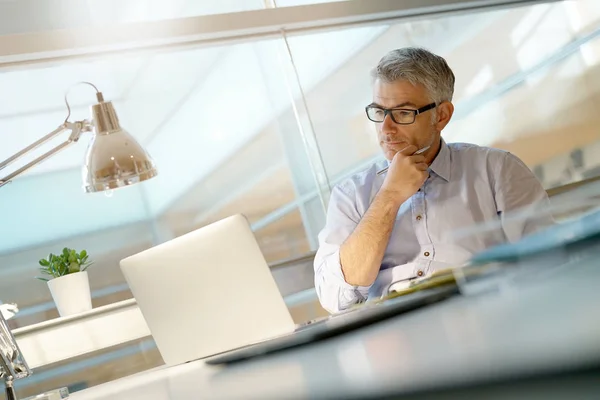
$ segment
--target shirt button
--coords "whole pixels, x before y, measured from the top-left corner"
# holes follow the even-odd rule
[[[423,276],[423,271],[421,270],[420,269],[417,273],[417,275],[420,276],[418,277]]]
[[[425,257],[429,257],[430,255],[430,253],[429,252],[425,252],[424,255]]]
[[[421,215],[417,215],[416,218],[417,221],[419,221],[423,218],[422,217]]]

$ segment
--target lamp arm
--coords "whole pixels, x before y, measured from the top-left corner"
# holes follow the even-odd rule
[[[83,132],[91,131],[92,126],[90,122],[86,120],[82,121],[71,122],[67,121],[61,125],[56,129],[7,159],[0,164],[0,170],[49,140],[66,130],[71,130],[71,134],[67,140],[20,168],[3,178],[0,178],[0,187],[4,186],[14,178],[19,175],[57,153],[74,142],[77,142]]]

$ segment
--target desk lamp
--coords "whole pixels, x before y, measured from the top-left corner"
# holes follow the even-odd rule
[[[111,101],[105,102],[102,93],[92,84],[87,82],[80,83],[91,85],[96,91],[97,104],[91,106],[92,122],[86,120],[72,122],[68,121],[71,112],[66,93],[65,98],[68,114],[63,124],[53,131],[7,159],[0,163],[0,170],[12,163],[22,156],[66,130],[72,131],[69,138],[64,142],[8,175],[0,179],[0,187],[9,183],[12,179],[60,151],[72,143],[77,142],[83,132],[95,132],[88,147],[85,158],[85,164],[82,170],[84,190],[89,193],[113,189],[144,181],[157,175],[157,171],[153,161],[133,137],[121,128],[115,111]]]
[[[77,142],[84,132],[93,132],[93,137],[88,146],[82,171],[83,189],[88,193],[110,190],[144,181],[158,175],[154,162],[134,138],[121,128],[112,102],[104,100],[102,93],[90,82],[79,82],[92,86],[96,91],[97,103],[91,106],[92,120],[69,122],[71,111],[67,98],[68,90],[65,98],[68,114],[64,122],[56,129],[7,159],[0,163],[1,170],[29,152],[63,132],[70,129],[71,133],[67,140],[20,168],[0,179],[0,187],[10,183],[14,178],[60,151],[72,143]],[[0,377],[5,383],[7,400],[17,400],[13,385],[14,380],[30,376],[31,372],[4,317],[0,314]]]

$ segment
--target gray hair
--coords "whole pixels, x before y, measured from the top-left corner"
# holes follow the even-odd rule
[[[453,96],[454,89],[455,77],[452,71],[446,62],[445,59],[422,48],[407,47],[390,51],[381,59],[376,67],[372,70],[371,75],[373,80],[380,79],[385,82],[393,82],[399,80],[405,80],[414,85],[419,84],[423,85],[427,91],[431,101],[438,104],[444,101],[451,101]]]

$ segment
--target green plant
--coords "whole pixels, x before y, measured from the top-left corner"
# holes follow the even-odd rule
[[[44,274],[49,276],[52,278],[36,277],[36,278],[44,281],[48,281],[53,278],[56,278],[73,273],[85,271],[93,262],[88,261],[88,255],[85,249],[78,253],[74,249],[64,248],[61,254],[57,255],[50,253],[46,259],[39,259],[40,271]]]

